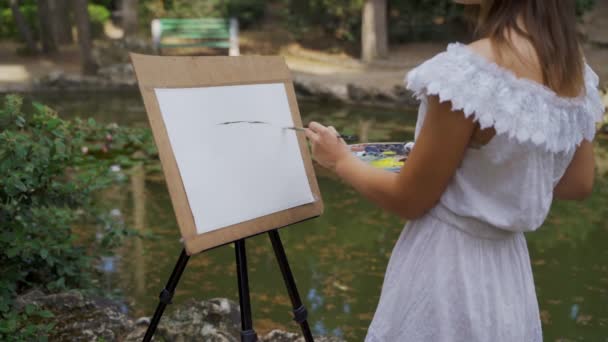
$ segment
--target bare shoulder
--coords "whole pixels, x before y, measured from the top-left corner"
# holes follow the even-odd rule
[[[531,42],[519,36],[511,36],[509,44],[501,47],[499,53],[495,48],[495,46],[490,39],[487,38],[478,40],[471,43],[468,46],[471,50],[490,61],[514,73],[519,77],[526,78],[543,83],[542,70],[535,49]]]
[[[496,62],[496,60],[491,40],[487,38],[477,40],[469,44],[468,43],[468,48],[485,58],[493,62]]]

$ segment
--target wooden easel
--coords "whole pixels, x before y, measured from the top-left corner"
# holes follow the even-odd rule
[[[213,248],[235,242],[236,259],[241,310],[241,340],[245,342],[253,342],[257,340],[252,321],[245,241],[250,237],[264,233],[268,233],[292,303],[294,320],[300,324],[306,341],[314,341],[307,320],[307,312],[301,300],[277,229],[322,215],[323,204],[304,135],[298,135],[298,142],[310,188],[315,201],[309,204],[299,206],[202,234],[197,234],[194,218],[188,200],[184,186],[154,90],[156,88],[194,88],[219,86],[276,83],[284,84],[293,121],[296,126],[302,126],[290,72],[282,57],[253,56],[239,57],[162,57],[131,54],[132,60],[161,161],[171,199],[185,247],[165,287],[160,294],[160,301],[144,339],[150,342],[166,307],[170,303],[180,278],[185,269],[190,256]]]

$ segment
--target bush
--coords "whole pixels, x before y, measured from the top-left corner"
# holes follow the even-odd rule
[[[586,12],[590,10],[595,6],[596,2],[596,0],[577,0],[576,3],[576,7],[577,15],[581,16],[582,15]]]
[[[17,40],[21,39],[15,23],[13,17],[11,9],[7,6],[5,7],[0,6],[0,8],[4,8],[0,12],[0,38],[4,38]],[[37,13],[37,9],[35,5],[20,5],[21,12],[36,38],[38,37],[39,27],[39,23]]]
[[[454,4],[452,0],[422,0],[418,1],[386,0],[389,8],[389,36],[391,41],[439,39],[452,39],[453,26],[438,25],[461,21],[462,6]],[[361,29],[361,11],[365,0],[283,0],[286,7],[288,27],[299,34],[305,34],[311,29],[319,27],[327,34],[339,40],[352,42],[359,40]],[[577,0],[577,14],[581,15],[585,12],[593,8],[596,0]]]
[[[14,296],[31,288],[42,288],[48,291],[54,291],[71,288],[87,288],[91,286],[91,254],[98,254],[106,248],[114,245],[131,232],[109,215],[107,208],[99,207],[94,201],[94,195],[117,180],[109,165],[119,163],[127,164],[132,160],[128,156],[137,150],[149,151],[143,145],[151,146],[149,133],[115,127],[102,127],[91,120],[86,122],[79,120],[72,122],[62,120],[48,107],[35,103],[30,105],[30,110],[26,113],[21,98],[7,95],[4,106],[0,110],[0,231],[0,340],[26,340],[30,333],[49,331],[51,326],[33,326],[27,322],[31,315],[46,316],[50,314],[29,307],[25,312],[16,312],[13,306]],[[77,243],[74,227],[85,224],[103,225],[103,230],[97,234],[91,233],[89,237],[100,235],[104,238],[85,246]],[[110,139],[115,150],[108,148]]]
[[[234,17],[238,18],[241,27],[246,28],[251,26],[258,22],[263,18],[265,11],[266,1],[260,0],[220,0],[198,1],[176,0],[169,1],[153,0],[140,1],[142,17],[141,24],[148,27],[150,21],[155,18],[190,18],[213,17],[219,17],[223,18]]]
[[[396,42],[413,41],[463,39],[460,35],[464,29],[466,37],[466,25],[463,25],[462,14],[462,6],[446,0],[426,0],[424,1],[409,2],[397,1],[389,1],[389,37],[391,41]]]
[[[305,34],[312,28],[320,28],[325,32],[338,40],[349,41],[355,41],[359,39],[361,28],[361,17],[364,0],[310,0],[306,1],[296,0],[285,0],[287,11],[287,16],[289,23],[288,27],[300,34]]]
[[[88,4],[88,10],[91,22],[91,33],[94,38],[98,38],[102,36],[104,23],[110,18],[110,11],[103,6],[94,4]],[[17,40],[21,39],[13,18],[12,12],[10,8],[0,6],[0,8],[4,8],[0,12],[0,38]],[[24,4],[20,6],[21,11],[25,18],[27,23],[36,39],[38,39],[39,33],[39,24],[37,8],[36,4]]]

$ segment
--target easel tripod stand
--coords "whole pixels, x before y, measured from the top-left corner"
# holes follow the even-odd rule
[[[268,232],[273,248],[279,266],[292,304],[294,319],[300,326],[306,342],[313,342],[314,340],[307,319],[307,311],[301,300],[284,248],[277,229]],[[253,342],[257,341],[257,335],[253,327],[249,288],[246,252],[245,239],[235,241],[235,249],[238,281],[241,323],[241,342]],[[145,342],[150,342],[167,305],[170,304],[177,285],[190,257],[184,249],[181,254],[164,289],[160,293],[158,305],[143,340]]]

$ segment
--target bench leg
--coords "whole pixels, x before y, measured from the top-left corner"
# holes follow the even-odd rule
[[[239,26],[238,19],[234,18],[230,18],[230,41],[229,56],[239,56],[240,54],[239,41]]]

